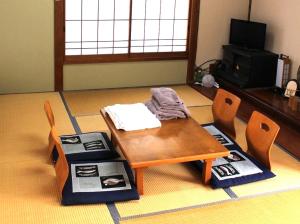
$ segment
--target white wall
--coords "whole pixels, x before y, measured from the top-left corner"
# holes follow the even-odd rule
[[[247,19],[248,11],[248,0],[201,0],[200,5],[200,17],[199,21],[198,42],[196,64],[198,65],[210,59],[222,59],[222,45],[228,44],[229,40],[230,19],[233,18],[243,19]]]
[[[266,23],[267,25],[266,49],[279,54],[282,53],[290,56],[292,62],[292,66],[291,77],[296,79],[296,74],[300,61],[300,0],[253,0],[252,9],[251,20]]]

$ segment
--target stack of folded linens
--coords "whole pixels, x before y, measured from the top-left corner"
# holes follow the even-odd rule
[[[162,88],[152,88],[151,90],[152,96],[151,100],[146,102],[145,104],[152,113],[156,115],[156,117],[160,120],[167,120],[181,118],[186,118],[190,116],[190,114],[188,110],[181,99],[179,98],[174,90],[170,88],[164,87],[160,87]]]

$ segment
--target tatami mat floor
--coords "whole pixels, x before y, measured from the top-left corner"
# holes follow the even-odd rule
[[[156,223],[163,224],[198,224],[202,223],[213,224],[220,224],[224,223],[237,224],[283,224],[281,223],[298,224],[300,221],[300,214],[298,211],[298,206],[300,202],[300,190],[296,190],[277,194],[248,199],[242,199],[220,203],[204,207],[178,211],[133,219],[126,220],[119,222],[122,224],[152,224]]]
[[[74,129],[58,93],[38,93],[36,94],[22,94],[0,95],[0,116],[1,120],[0,124],[1,146],[1,152],[0,163],[33,160],[45,161],[46,150],[49,131],[49,125],[43,109],[44,101],[48,99],[52,103],[57,125],[58,133],[75,133]]]
[[[150,99],[151,95],[150,88],[148,87],[141,88],[134,88],[114,89],[98,90],[76,91],[68,91],[63,93],[71,112],[73,116],[92,115],[99,114],[100,109],[106,106],[119,103],[130,103],[145,102]],[[177,85],[172,87],[183,100],[187,106],[191,106],[212,105],[212,101],[200,94],[195,90],[188,86],[184,85]]]
[[[300,197],[300,191],[273,194],[269,196],[258,196],[256,195],[287,190],[293,188],[300,188],[300,163],[295,159],[275,145],[272,150],[272,160],[273,170],[277,176],[273,179],[231,188],[238,197],[256,197],[252,199],[240,199],[236,202],[222,189],[214,190],[201,184],[199,175],[194,168],[186,164],[178,164],[155,167],[145,170],[145,193],[139,201],[134,201],[118,203],[108,206],[104,204],[83,206],[75,206],[65,207],[60,205],[53,165],[48,164],[46,151],[49,126],[43,110],[43,104],[46,99],[50,100],[55,116],[58,129],[61,134],[74,133],[75,131],[59,93],[40,93],[36,94],[22,94],[0,95],[0,118],[0,127],[1,147],[0,168],[2,175],[0,186],[0,211],[1,223],[136,223],[203,223],[203,219],[210,223],[254,223],[250,216],[259,216],[259,223],[281,223],[276,221],[288,216],[289,223],[298,223],[299,217],[292,208],[299,203],[295,199]],[[99,114],[99,108],[107,103],[111,104],[117,102],[121,94],[115,90],[107,91],[81,91],[67,92],[63,96],[73,115],[77,119],[73,119],[83,132],[94,131],[106,131],[107,127]],[[183,99],[188,103],[192,116],[200,123],[208,123],[212,121],[211,110],[211,101],[188,87],[179,86],[177,90]],[[126,96],[130,99],[145,99],[148,90],[140,88],[131,90],[126,88]],[[236,122],[238,133],[237,140],[245,149],[245,142],[244,133],[246,125],[237,118]],[[110,99],[101,104],[105,94],[111,95]]]
[[[54,167],[48,163],[47,152],[47,143],[49,131],[49,125],[43,109],[44,100],[49,100],[53,108],[56,120],[57,129],[61,133],[75,133],[74,129],[63,104],[59,93],[41,93],[37,94],[22,94],[0,95],[0,140],[0,149],[1,153],[0,160],[1,179],[0,184],[0,223],[6,224],[15,223],[35,223],[39,224],[44,223],[54,224],[67,223],[76,223],[80,224],[85,223],[114,223],[106,205],[77,206],[69,207],[62,207],[60,204],[55,175]]]
[[[190,166],[185,164],[174,164],[168,165],[148,168],[145,172],[144,177],[144,188],[145,194],[141,197],[139,201],[117,202],[116,206],[119,212],[121,218],[133,216],[143,215],[151,213],[159,213],[171,210],[195,206],[199,206],[205,204],[222,201],[231,199],[230,197],[223,189],[213,190],[210,187],[201,185],[201,176],[197,170]]]
[[[6,224],[19,223],[34,223],[39,224],[44,223],[59,224],[74,223],[78,224],[87,223],[105,223],[109,224],[113,222],[108,209],[106,205],[75,206],[69,207],[64,207],[60,205],[59,196],[57,189],[55,174],[53,166],[39,161],[27,161],[23,162],[0,164],[1,175],[0,192],[1,190],[0,215],[1,219],[0,223]]]

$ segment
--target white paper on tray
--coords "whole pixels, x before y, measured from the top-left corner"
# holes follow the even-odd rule
[[[71,164],[72,182],[72,189],[73,193],[80,192],[96,192],[113,191],[126,190],[131,189],[131,187],[129,179],[124,166],[122,162],[105,162],[101,163],[97,163],[77,164]]]
[[[60,137],[60,138],[64,151],[65,154],[70,154],[81,153],[89,151],[94,151],[92,152],[101,151],[109,151],[110,149],[106,142],[106,141],[101,133],[96,132],[94,133],[89,133],[77,135],[64,135]],[[79,139],[79,142],[75,143],[70,143],[66,144],[63,139],[73,139],[75,138]],[[96,147],[91,147],[94,145]]]
[[[205,129],[221,143],[221,144],[226,146],[227,145],[233,145],[233,142],[225,135],[215,127],[212,125],[208,125],[210,126],[205,126],[204,129]]]
[[[216,159],[213,163],[212,173],[217,176],[218,179],[221,180],[229,179],[244,176],[260,173],[264,172],[259,168],[247,158],[241,154],[241,153],[236,150],[231,150],[230,153],[231,156]]]

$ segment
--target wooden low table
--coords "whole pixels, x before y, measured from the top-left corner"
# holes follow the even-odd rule
[[[229,155],[229,151],[222,145],[192,118],[184,119],[177,119],[166,121],[162,121],[162,126],[163,127],[136,131],[125,131],[116,129],[108,114],[101,110],[101,113],[111,132],[113,144],[120,146],[119,147],[132,168],[135,170],[135,179],[138,191],[142,196],[143,192],[143,170],[148,167],[166,164],[187,162],[191,161],[204,160],[204,166],[202,178],[204,184],[208,184],[211,178],[211,174],[212,162],[217,158],[227,156]]]

